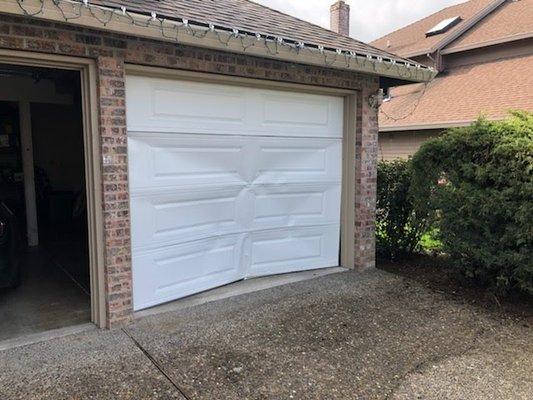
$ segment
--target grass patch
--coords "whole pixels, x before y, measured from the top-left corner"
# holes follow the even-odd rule
[[[422,235],[420,243],[422,251],[430,253],[441,252],[443,248],[443,244],[439,238],[439,228],[432,228],[431,230]]]

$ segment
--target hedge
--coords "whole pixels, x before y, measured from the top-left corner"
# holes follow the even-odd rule
[[[409,203],[413,210],[413,214],[421,218],[437,221],[439,235],[445,252],[449,254],[454,264],[469,277],[474,278],[502,292],[507,292],[514,289],[533,294],[533,112],[515,112],[504,121],[492,122],[482,119],[470,126],[450,130],[441,136],[425,143],[412,159],[412,174],[409,192]]]
[[[427,228],[426,219],[416,217],[410,196],[411,174],[410,160],[396,160],[388,162],[379,162],[378,167],[376,233],[376,244],[378,255],[396,261],[420,250],[421,239]]]

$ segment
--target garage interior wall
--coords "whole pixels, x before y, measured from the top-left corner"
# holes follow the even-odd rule
[[[37,148],[46,148],[47,152],[34,152],[34,165],[47,171],[47,175],[54,190],[77,192],[84,190],[84,181],[80,181],[79,177],[84,175],[84,163],[83,156],[73,151],[64,151],[64,149],[84,149],[81,121],[82,121],[80,106],[56,104],[32,103],[31,108],[33,139],[33,145]]]
[[[87,229],[87,212],[82,114],[79,104],[55,104],[31,103],[31,112],[33,139],[36,188],[46,185],[46,210],[38,210],[40,237],[52,248],[56,248],[54,256],[62,260],[62,267],[86,292],[90,292],[90,283]],[[55,222],[50,226],[50,221],[43,221],[43,214]],[[63,243],[70,243],[66,248]]]

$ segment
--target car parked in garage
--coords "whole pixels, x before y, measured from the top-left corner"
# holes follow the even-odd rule
[[[20,239],[17,227],[17,220],[15,214],[9,209],[5,203],[0,203],[0,289],[15,287],[19,285],[20,281],[20,269],[17,255],[20,244]]]

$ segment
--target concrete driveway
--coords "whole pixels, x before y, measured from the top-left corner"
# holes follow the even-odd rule
[[[347,272],[282,286],[168,313],[146,317],[123,330],[108,332],[96,330],[0,352],[0,399],[345,399],[530,399],[533,392],[533,337],[531,329],[524,321],[507,319],[382,271],[374,270],[361,273]]]

